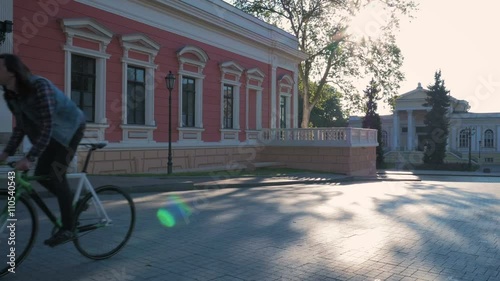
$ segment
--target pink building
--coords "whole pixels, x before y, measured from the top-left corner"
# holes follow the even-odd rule
[[[298,65],[307,56],[298,50],[296,38],[286,32],[244,13],[221,0],[192,0],[176,1],[64,0],[24,1],[2,0],[0,20],[11,19],[14,23],[14,29],[0,48],[0,52],[12,52],[22,57],[34,73],[47,77],[68,94],[86,112],[87,122],[86,141],[107,142],[107,147],[95,153],[89,173],[114,173],[165,172],[167,165],[169,114],[169,92],[166,87],[165,77],[170,71],[177,77],[172,93],[172,130],[173,168],[174,172],[224,167],[269,160],[261,157],[263,147],[259,140],[265,130],[298,128]],[[4,144],[12,129],[12,119],[2,100],[0,104],[0,118],[7,121],[0,125],[0,143]]]

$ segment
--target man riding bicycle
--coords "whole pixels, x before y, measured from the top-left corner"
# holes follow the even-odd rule
[[[0,54],[0,84],[3,88],[5,100],[16,121],[16,125],[8,143],[4,150],[0,155],[0,162],[4,161],[15,153],[24,136],[27,136],[33,145],[24,158],[17,162],[15,168],[19,170],[29,170],[33,163],[37,161],[34,175],[49,176],[44,180],[39,180],[40,184],[57,196],[60,209],[62,226],[60,230],[44,242],[52,247],[73,239],[73,220],[72,193],[66,178],[67,169],[84,134],[85,128],[85,118],[84,114],[71,99],[70,99],[50,81],[45,78],[31,74],[29,69],[17,56],[10,54]]]

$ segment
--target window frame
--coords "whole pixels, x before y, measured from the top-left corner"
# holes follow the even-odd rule
[[[241,65],[234,61],[227,61],[220,64],[219,68],[220,68],[221,81],[220,88],[220,122],[221,142],[239,142],[240,124],[240,112],[241,114],[240,105],[241,77],[245,69]],[[225,119],[224,104],[225,86],[229,86],[233,88],[232,121],[232,128],[227,128],[224,123]]]
[[[115,34],[94,19],[86,18],[74,18],[69,19],[62,19],[61,24],[62,30],[66,36],[66,40],[62,48],[65,53],[65,78],[64,90],[66,95],[71,99],[72,77],[72,54],[94,58],[96,63],[95,104],[94,123],[87,123],[84,138],[90,141],[105,141],[105,129],[109,127],[106,115],[106,97],[107,93],[106,88],[106,74],[107,60],[112,56],[105,51]],[[96,44],[97,49],[85,48],[74,44],[74,39]]]
[[[160,49],[160,45],[145,35],[143,34],[129,34],[120,36],[121,45],[123,49],[122,64],[122,119],[120,127],[122,128],[122,142],[138,142],[155,143],[153,133],[157,128],[155,120],[155,73],[158,66],[154,62],[157,55]],[[145,120],[144,124],[128,124],[128,67],[143,68],[145,71],[145,102]],[[134,58],[134,54],[144,57],[145,59]]]
[[[179,96],[178,103],[178,120],[179,142],[202,142],[201,137],[204,131],[203,118],[203,102],[204,90],[203,92],[205,75],[203,73],[204,69],[209,58],[205,51],[198,47],[190,45],[188,45],[177,52],[179,64],[178,79],[177,78]],[[183,77],[195,79],[195,127],[183,127],[182,120],[182,112],[183,100],[182,96],[183,90]]]
[[[495,138],[493,130],[489,129],[488,129],[484,131],[483,140],[483,147],[486,148],[495,148]]]
[[[467,131],[467,129],[461,129],[459,133],[459,148],[468,148],[469,146],[469,137]]]

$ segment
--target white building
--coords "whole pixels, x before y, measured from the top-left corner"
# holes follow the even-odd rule
[[[483,164],[500,163],[500,113],[469,113],[469,103],[464,100],[459,100],[450,96],[451,101],[448,113],[450,120],[449,134],[447,140],[447,153],[446,162],[463,162],[468,160],[470,148],[472,162]],[[424,122],[425,115],[431,108],[423,106],[428,90],[424,89],[419,82],[417,88],[397,97],[393,114],[381,116],[382,122],[382,142],[387,162],[399,161],[402,155],[407,161],[410,155],[414,162],[420,161],[422,156],[426,139],[426,130]],[[361,127],[362,117],[358,116],[350,116],[349,127]],[[469,139],[469,129],[472,134]]]

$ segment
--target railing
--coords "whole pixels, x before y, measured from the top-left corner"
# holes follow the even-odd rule
[[[259,136],[259,141],[264,144],[283,145],[283,146],[292,145],[310,145],[346,147],[357,146],[377,146],[377,130],[371,129],[344,127],[335,127],[333,128],[312,128],[304,129],[300,128],[282,129],[261,129]]]
[[[457,156],[459,157],[457,158],[463,158],[463,157],[462,153],[457,150],[453,149],[449,149],[451,150],[449,152],[456,155]]]

